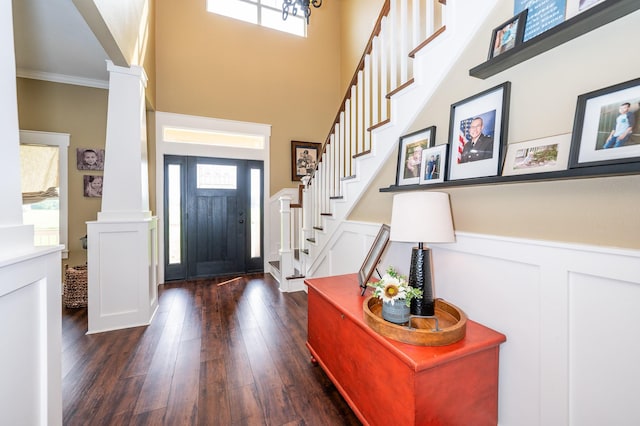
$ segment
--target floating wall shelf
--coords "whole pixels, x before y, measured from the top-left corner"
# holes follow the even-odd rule
[[[497,56],[471,69],[468,75],[482,79],[485,79],[571,40],[633,12],[640,9],[640,0],[607,0],[573,17],[504,53]]]

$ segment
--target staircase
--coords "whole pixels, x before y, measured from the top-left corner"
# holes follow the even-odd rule
[[[377,22],[327,137],[322,147],[320,161],[313,175],[305,178],[294,204],[291,196],[280,197],[280,245],[278,267],[273,263],[270,271],[279,282],[281,291],[298,291],[304,289],[303,278],[314,275],[326,261],[328,247],[339,238],[343,224],[380,169],[396,151],[398,140],[405,133],[456,61],[498,0],[449,0],[448,5],[446,0],[386,0]],[[364,255],[354,255],[353,271],[357,271]]]

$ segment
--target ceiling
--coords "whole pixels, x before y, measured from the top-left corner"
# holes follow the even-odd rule
[[[108,75],[106,61],[108,56],[71,0],[13,0],[14,36],[17,76],[93,87],[108,88]]]

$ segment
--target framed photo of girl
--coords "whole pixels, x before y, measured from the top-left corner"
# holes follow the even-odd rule
[[[398,186],[419,184],[422,167],[422,151],[435,145],[435,125],[400,137],[398,151],[397,174],[396,183]]]
[[[449,133],[449,142],[450,148],[447,180],[453,180],[500,175],[503,162],[503,153],[507,138],[509,102],[510,96],[510,82],[506,82],[451,105]]]
[[[101,198],[103,189],[103,176],[99,175],[84,175],[83,179],[84,197],[97,197]]]
[[[570,168],[615,164],[640,161],[640,92],[640,79],[635,79],[578,96],[573,131],[569,164]]]

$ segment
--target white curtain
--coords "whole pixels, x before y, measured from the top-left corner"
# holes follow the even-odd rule
[[[58,189],[59,185],[58,180],[59,172],[58,167],[59,163],[58,158],[59,147],[50,146],[28,145],[20,145],[21,167],[21,185],[23,204],[30,204],[39,202],[49,198],[53,198],[58,197]]]

